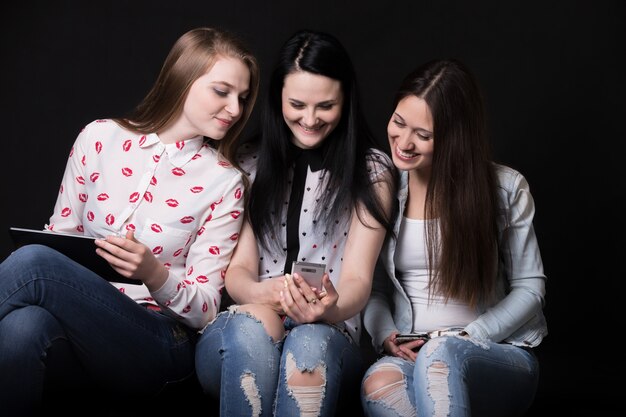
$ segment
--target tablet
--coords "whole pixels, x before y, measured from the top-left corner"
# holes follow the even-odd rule
[[[90,236],[78,235],[57,232],[45,230],[40,230],[10,227],[9,233],[16,248],[29,244],[41,244],[56,250],[65,255],[89,269],[108,281],[139,285],[143,283],[139,280],[135,280],[127,278],[117,273],[104,259],[97,255],[95,251],[97,247],[94,242],[95,238]]]

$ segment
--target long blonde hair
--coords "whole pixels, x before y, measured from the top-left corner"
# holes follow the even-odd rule
[[[114,120],[122,126],[132,131],[145,134],[161,131],[172,123],[181,113],[191,85],[211,68],[220,57],[235,58],[244,63],[250,71],[249,93],[244,107],[242,116],[220,141],[209,141],[227,161],[238,167],[235,156],[238,138],[250,116],[258,94],[259,84],[259,67],[256,59],[238,38],[231,33],[213,28],[202,27],[188,31],[177,40],[170,51],[154,84],[149,92],[128,117]]]

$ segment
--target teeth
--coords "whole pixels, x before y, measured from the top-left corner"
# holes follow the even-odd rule
[[[410,158],[416,155],[414,154],[416,153],[411,153],[405,152],[399,149],[397,149],[397,154],[402,157],[406,158]]]
[[[305,132],[313,132],[319,130],[316,128],[309,128],[302,125],[300,125]]]

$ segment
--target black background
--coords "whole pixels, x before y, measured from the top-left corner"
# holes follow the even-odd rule
[[[626,5],[621,1],[323,1],[152,1],[80,1],[18,2],[3,6],[1,21],[1,119],[2,135],[0,229],[16,226],[42,228],[51,214],[69,150],[80,129],[93,119],[123,115],[136,105],[151,86],[170,47],[181,34],[196,26],[216,26],[235,31],[245,39],[260,61],[264,86],[277,49],[288,36],[301,27],[322,30],[335,34],[350,52],[357,69],[365,111],[372,128],[382,144],[386,144],[386,123],[392,111],[391,98],[402,77],[418,64],[436,57],[455,57],[465,61],[477,75],[485,91],[496,159],[521,171],[529,181],[536,205],[535,225],[548,278],[546,314],[550,333],[538,351],[542,359],[541,397],[570,410],[623,410],[619,380],[624,378],[623,336],[624,332],[624,261],[625,207],[624,162]],[[7,232],[0,233],[0,260],[13,250]]]

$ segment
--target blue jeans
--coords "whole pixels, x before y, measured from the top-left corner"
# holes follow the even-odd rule
[[[161,313],[146,309],[122,293],[102,278],[56,251],[42,245],[29,245],[16,250],[0,264],[0,401],[2,412],[12,416],[33,414],[41,404],[47,369],[79,369],[102,389],[122,395],[158,393],[167,383],[183,379],[193,374],[196,332]],[[67,401],[73,403],[72,392],[67,392]],[[67,363],[49,363],[62,357]]]
[[[197,345],[196,354],[196,370],[198,378],[205,392],[220,400],[220,416],[292,416],[301,415],[301,409],[311,410],[314,416],[334,416],[340,400],[344,401],[352,390],[358,402],[358,388],[363,369],[359,348],[349,336],[335,326],[319,323],[298,325],[289,319],[285,320],[285,328],[288,332],[284,340],[276,342],[268,335],[260,321],[248,314],[232,309],[219,314],[216,320],[206,328]],[[321,370],[323,382],[321,386],[304,388],[288,384],[290,373],[296,370],[305,371]]]
[[[430,340],[419,349],[415,363],[397,357],[387,356],[380,359],[368,369],[363,379],[362,392],[362,404],[367,416],[474,416],[521,416],[532,404],[538,386],[539,368],[537,359],[531,350],[507,344],[501,344],[454,336],[442,336]],[[378,371],[387,371],[386,383],[376,386],[376,392],[365,393],[369,378],[375,378]]]

